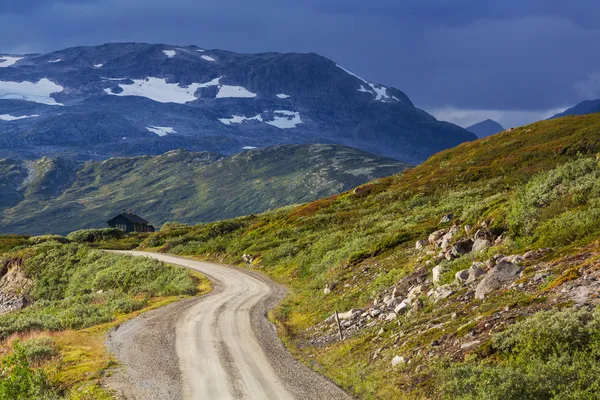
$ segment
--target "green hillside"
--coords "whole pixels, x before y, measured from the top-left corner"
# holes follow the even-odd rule
[[[227,158],[211,153],[193,153],[185,151],[175,151],[154,157],[115,158],[100,162],[77,164],[66,160],[45,158],[37,161],[0,160],[0,232],[33,234],[66,233],[78,229],[104,226],[106,220],[123,209],[131,209],[158,226],[168,221],[194,222],[211,221],[255,213],[287,205],[302,203],[343,191],[373,179],[405,170],[407,164],[338,145],[288,145],[249,151]]]
[[[600,245],[597,240],[600,229],[600,114],[538,122],[441,152],[419,166],[398,175],[378,180],[344,193],[302,205],[206,225],[170,228],[138,240],[140,247],[240,264],[267,274],[290,287],[293,294],[271,315],[290,349],[311,366],[362,398],[565,399],[600,397],[600,316],[596,310],[600,288]],[[341,313],[344,341],[338,339],[337,325],[330,317],[335,310]]]

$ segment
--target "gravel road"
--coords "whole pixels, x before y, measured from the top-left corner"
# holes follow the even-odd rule
[[[286,290],[262,275],[221,265],[161,254],[130,251],[121,253],[150,257],[196,270],[206,275],[213,281],[214,289],[211,294],[198,299],[190,299],[147,313],[122,325],[110,334],[107,344],[124,366],[119,373],[109,379],[108,384],[128,399],[278,399],[348,399],[352,398],[330,381],[297,361],[285,348],[277,336],[275,327],[266,318],[267,311],[275,306],[286,294]]]

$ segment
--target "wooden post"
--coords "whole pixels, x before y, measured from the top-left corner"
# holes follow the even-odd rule
[[[344,339],[341,327],[339,316],[337,310],[335,312],[335,316],[337,324],[340,341],[343,341]]]

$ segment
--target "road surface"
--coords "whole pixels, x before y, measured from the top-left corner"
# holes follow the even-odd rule
[[[214,289],[212,293],[200,299],[189,300],[145,314],[121,326],[109,336],[109,346],[125,366],[121,377],[111,384],[127,398],[146,399],[272,399],[276,400],[295,399],[350,399],[350,397],[330,381],[295,360],[286,350],[277,336],[275,328],[266,318],[266,312],[285,296],[285,290],[261,275],[225,266],[168,255],[132,251],[122,253],[153,258],[199,271],[213,281]]]

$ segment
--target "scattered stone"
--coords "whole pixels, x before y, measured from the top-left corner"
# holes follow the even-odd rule
[[[469,267],[468,274],[467,283],[470,283],[474,281],[478,278],[486,273],[486,272],[482,263],[474,262],[470,268]]]
[[[407,362],[407,361],[404,357],[396,355],[391,361],[392,367],[395,367],[399,365],[406,364]]]
[[[438,230],[430,234],[428,238],[429,243],[434,244],[435,244],[447,233],[447,229],[440,229],[442,230]]]
[[[460,348],[463,349],[468,349],[480,344],[481,342],[478,340],[474,340],[476,341],[467,342],[461,345]]]
[[[392,321],[396,320],[398,316],[395,312],[391,312],[386,316],[385,321]]]
[[[440,223],[443,224],[451,222],[453,220],[454,216],[453,214],[446,214],[441,218]]]
[[[453,312],[451,315],[451,319],[455,320],[457,317],[457,312]]]
[[[421,250],[422,249],[427,245],[427,241],[423,240],[419,240],[418,242],[417,240],[415,247],[417,250]]]
[[[441,276],[443,273],[443,268],[440,264],[432,269],[432,275],[433,273],[432,280],[435,285],[439,285],[439,284],[441,280]]]
[[[402,303],[403,299],[402,297],[396,297],[386,302],[385,303],[388,309],[395,309],[398,305]]]
[[[419,285],[412,288],[407,295],[407,300],[411,300],[417,297],[421,294],[423,290],[423,286]]]
[[[487,250],[492,244],[490,240],[486,239],[478,238],[479,239],[475,239],[474,244],[473,242],[472,250],[474,253],[478,253]]]
[[[324,295],[328,295],[329,294],[335,289],[336,285],[337,284],[331,283],[329,284],[327,284],[323,290]]]
[[[382,315],[382,311],[378,309],[374,309],[372,310],[371,310],[369,314],[371,315],[371,317],[375,318],[379,316],[381,313]]]
[[[457,283],[462,284],[468,283],[467,282],[469,278],[469,270],[461,270],[463,271],[458,271],[455,275],[455,279]]]
[[[378,348],[374,353],[372,357],[373,360],[377,359],[379,355],[383,349],[384,348]]]
[[[412,306],[412,313],[417,312],[423,308],[424,306],[422,300],[417,298],[413,303]]]
[[[472,240],[470,239],[466,239],[464,240],[458,241],[453,247],[452,245],[451,251],[452,255],[457,258],[465,254],[467,254],[471,252],[474,244]]]
[[[467,224],[467,225],[464,226],[465,233],[468,235],[469,235],[472,229],[472,226]]]
[[[489,271],[483,280],[477,285],[475,293],[475,298],[480,299],[484,299],[487,294],[491,292],[499,289],[509,283],[517,279],[518,276],[521,271],[521,268],[513,263],[505,261],[502,261]]]
[[[394,314],[395,313],[398,315],[405,313],[408,309],[408,305],[406,301],[405,303],[404,301],[398,305],[394,310]]]
[[[451,285],[443,285],[436,288],[433,293],[432,296],[434,303],[447,298],[451,296],[451,295],[455,293],[455,291]]]

